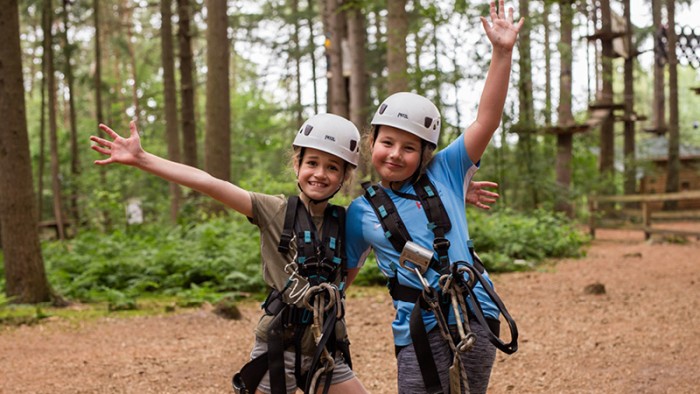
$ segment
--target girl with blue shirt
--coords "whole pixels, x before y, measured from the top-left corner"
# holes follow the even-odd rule
[[[432,288],[435,294],[441,291],[441,274],[433,263],[423,273],[400,261],[401,252],[395,244],[397,234],[388,227],[386,218],[397,212],[404,230],[412,242],[435,253],[433,261],[465,262],[474,267],[474,259],[468,245],[469,235],[464,209],[465,194],[464,185],[470,181],[491,138],[500,123],[508,88],[513,48],[523,20],[514,23],[512,7],[505,14],[504,1],[500,0],[498,10],[492,1],[490,8],[491,24],[481,17],[485,32],[493,47],[492,57],[476,119],[462,134],[434,156],[440,132],[441,120],[438,109],[426,98],[412,93],[402,92],[390,96],[379,107],[373,118],[368,139],[373,167],[380,177],[380,185],[368,187],[365,195],[354,200],[348,209],[346,240],[348,261],[361,266],[370,250],[374,251],[379,268],[389,278],[396,314],[392,326],[397,353],[399,393],[457,392],[485,393],[495,357],[496,348],[489,340],[489,332],[498,332],[499,307],[489,295],[493,287],[486,272],[482,274],[484,281],[475,284],[473,292],[489,328],[469,317],[467,327],[456,326],[455,311],[448,305],[445,321],[453,335],[459,327],[462,339],[466,337],[465,329],[476,341],[471,340],[468,351],[459,353],[459,359],[453,358],[454,351],[441,328],[441,314],[422,307],[418,319],[427,334],[428,349],[418,343],[411,317],[417,304],[415,299],[395,295],[395,289],[420,292]],[[429,179],[428,196],[437,193],[450,222],[449,230],[437,239],[434,222],[429,222],[424,201],[418,194],[416,185]],[[422,353],[427,349],[431,353],[437,378],[419,360],[430,356]],[[377,192],[391,200],[380,206],[370,201]],[[461,378],[464,383],[454,386]]]

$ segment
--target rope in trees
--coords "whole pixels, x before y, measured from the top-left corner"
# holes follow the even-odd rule
[[[688,26],[682,26],[677,34],[677,44],[676,53],[681,64],[690,66],[694,69],[700,69],[700,28],[695,29]],[[667,52],[668,44],[667,31],[667,27],[663,26],[656,34],[656,38],[660,43],[660,53],[655,54],[657,63],[661,65],[666,64],[668,59]]]

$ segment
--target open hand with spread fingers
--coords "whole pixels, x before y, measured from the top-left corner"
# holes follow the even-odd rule
[[[499,186],[496,182],[482,181],[471,181],[468,187],[465,199],[466,202],[479,208],[485,210],[490,210],[491,208],[489,204],[493,204],[500,196],[498,193],[487,190],[487,188],[495,189]]]
[[[514,24],[514,10],[510,6],[507,11],[505,9],[504,0],[499,0],[498,9],[493,1],[490,4],[490,15],[491,21],[490,25],[485,17],[480,17],[486,34],[493,46],[494,50],[498,49],[506,51],[511,51],[515,44],[518,34],[524,23],[524,18],[520,18],[518,22]]]
[[[111,137],[112,141],[96,136],[90,136],[90,140],[96,143],[90,147],[103,155],[110,156],[106,159],[100,160],[95,160],[93,164],[102,165],[117,163],[133,166],[137,166],[141,157],[145,156],[145,152],[141,146],[140,139],[135,122],[131,120],[130,125],[130,135],[127,139],[122,137],[106,125],[100,123],[99,128]]]

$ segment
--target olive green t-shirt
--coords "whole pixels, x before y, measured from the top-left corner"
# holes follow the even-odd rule
[[[287,284],[291,274],[285,271],[285,267],[292,262],[296,252],[296,240],[290,241],[290,250],[287,254],[283,254],[278,251],[278,247],[284,224],[285,215],[287,207],[287,198],[282,195],[269,195],[260,193],[250,192],[253,210],[253,217],[249,220],[260,229],[260,238],[263,279],[270,286],[279,291],[283,290]],[[302,301],[304,291],[308,286],[308,282],[297,274],[283,295],[283,301],[303,308]],[[263,315],[256,329],[256,335],[260,340],[267,341],[267,328],[273,316]],[[336,329],[336,335],[339,339],[345,337],[345,328],[343,322],[338,322]],[[323,216],[314,216],[313,221],[317,228],[317,232],[320,233],[323,220]],[[304,338],[305,348],[308,340]],[[341,281],[338,277],[336,282]],[[305,349],[304,353],[309,352]]]

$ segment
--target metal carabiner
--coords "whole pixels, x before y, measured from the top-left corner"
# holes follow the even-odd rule
[[[457,345],[456,347],[457,349],[460,353],[464,353],[471,350],[475,344],[477,339],[477,335],[472,332],[469,332],[463,337]]]
[[[466,284],[469,288],[473,288],[475,286],[476,280],[474,272],[474,268],[472,266],[465,264],[458,264],[456,270],[458,274],[462,274],[466,272],[467,273],[469,278],[466,282]]]

